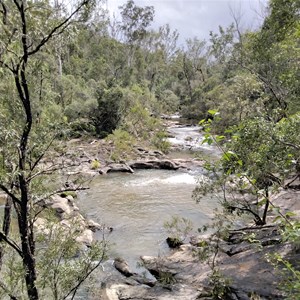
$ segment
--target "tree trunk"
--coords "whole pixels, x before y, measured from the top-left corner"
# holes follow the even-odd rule
[[[29,216],[29,212],[28,201],[29,203],[28,194],[28,188],[26,183],[20,174],[20,178],[19,180],[22,196],[20,205],[17,209],[17,214],[19,231],[21,242],[22,260],[25,273],[25,279],[28,297],[31,300],[38,300],[39,298],[38,291],[35,282],[37,277],[36,273],[35,254],[35,245],[33,229],[30,223]]]
[[[269,201],[269,194],[268,187],[266,187],[265,190],[265,194],[266,204],[265,204],[262,220],[264,226],[266,223],[267,214],[270,202]]]
[[[2,228],[3,232],[7,237],[9,234],[11,222],[11,213],[12,201],[11,197],[8,197],[6,201],[4,212],[3,223]],[[2,266],[3,261],[4,249],[2,244],[0,244],[0,271]]]

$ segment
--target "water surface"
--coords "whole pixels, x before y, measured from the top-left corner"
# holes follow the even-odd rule
[[[158,170],[142,170],[131,174],[117,173],[104,176],[99,176],[92,182],[90,190],[81,193],[79,197],[79,202],[80,210],[86,212],[87,216],[98,222],[104,223],[108,226],[113,227],[113,231],[108,237],[113,244],[110,255],[113,257],[120,256],[127,260],[133,266],[141,255],[157,255],[164,254],[169,251],[165,241],[168,234],[164,227],[164,222],[168,221],[175,215],[189,219],[193,222],[196,233],[197,228],[208,223],[217,204],[217,200],[210,197],[202,201],[201,204],[196,204],[191,196],[196,184],[196,179],[202,176],[200,173],[191,173],[178,171]]]

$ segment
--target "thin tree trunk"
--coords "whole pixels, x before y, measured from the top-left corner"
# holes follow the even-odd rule
[[[264,226],[266,223],[267,214],[269,207],[270,202],[269,199],[269,195],[268,186],[267,188],[266,186],[265,191],[266,195],[265,193],[266,203],[264,209],[262,220]]]
[[[11,213],[12,201],[11,197],[8,196],[6,202],[4,212],[3,222],[2,229],[3,232],[7,237],[9,234],[11,222]],[[4,248],[2,244],[0,244],[0,271],[3,263],[4,249]]]

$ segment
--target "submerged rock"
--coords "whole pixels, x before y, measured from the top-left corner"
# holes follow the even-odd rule
[[[179,248],[182,244],[183,246],[183,242],[180,240],[176,238],[168,237],[166,240],[167,243],[170,248]]]

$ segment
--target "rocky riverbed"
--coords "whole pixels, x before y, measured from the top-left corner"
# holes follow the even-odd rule
[[[200,236],[172,251],[169,255],[156,257],[141,256],[141,264],[149,273],[145,276],[135,273],[122,258],[116,258],[114,265],[120,274],[109,275],[105,280],[104,288],[100,289],[97,294],[97,299],[115,300],[128,299],[144,300],[151,299],[189,300],[198,299],[213,299],[212,291],[220,294],[219,299],[285,299],[285,295],[281,287],[283,280],[281,272],[275,268],[270,258],[275,252],[293,261],[299,261],[300,255],[289,243],[282,243],[281,230],[280,226],[272,223],[272,214],[270,214],[269,225],[262,227],[255,227],[250,224],[248,228],[241,228],[229,232],[229,237],[219,242],[214,268],[206,262],[212,260],[211,256],[205,263],[199,259],[199,255],[210,238],[206,236]],[[120,164],[102,162],[98,170],[92,170],[93,173],[104,174],[111,172],[127,172],[132,173],[139,168],[163,168],[176,170],[192,168],[196,165],[201,165],[201,161],[193,160],[171,160],[159,152],[153,152],[140,148],[136,152],[136,160]],[[293,189],[287,189],[281,191],[271,202],[283,212],[292,211],[300,218],[300,192]],[[216,274],[220,277],[214,278]]]
[[[282,279],[282,273],[275,268],[270,259],[270,255],[277,253],[293,261],[299,261],[300,257],[299,251],[287,243],[282,242],[280,225],[272,223],[272,213],[267,226],[259,227],[249,226],[230,231],[228,237],[217,242],[213,236],[202,236],[194,237],[189,243],[171,251],[168,255],[156,257],[141,256],[141,263],[147,272],[144,276],[132,270],[123,258],[116,258],[113,264],[116,269],[115,274],[107,276],[104,281],[103,288],[98,290],[97,299],[113,300],[130,299],[142,300],[151,299],[179,299],[183,300],[204,299],[213,299],[218,296],[218,299],[286,299],[281,287]],[[196,168],[202,165],[202,161],[194,158],[182,159],[168,157],[159,151],[151,150],[144,147],[135,147],[130,160],[116,163],[110,160],[112,145],[102,140],[85,140],[76,139],[69,141],[63,160],[73,166],[68,169],[68,176],[75,174],[84,174],[90,176],[104,176],[112,172],[122,172],[133,173],[138,169],[150,169],[185,170]],[[44,205],[55,209],[60,220],[61,226],[69,227],[72,220],[80,218],[82,233],[78,241],[87,245],[91,243],[96,230],[103,229],[103,225],[85,219],[79,212],[72,196],[53,196]],[[293,189],[287,189],[281,191],[271,202],[283,212],[292,211],[296,213],[296,218],[300,218],[300,192]],[[204,262],[199,257],[205,247],[211,244],[215,246],[214,250]],[[36,225],[39,230],[43,230],[43,220],[38,219]]]
[[[277,269],[272,262],[272,255],[277,253],[295,264],[300,261],[300,252],[290,244],[282,241],[281,228],[278,224],[259,226],[251,226],[229,231],[228,238],[217,240],[214,236],[204,235],[195,237],[187,244],[181,246],[166,256],[155,257],[141,256],[141,262],[153,277],[152,279],[142,278],[128,268],[126,262],[119,258],[115,262],[116,269],[123,274],[123,278],[119,277],[117,281],[106,282],[106,286],[101,293],[100,299],[112,300],[131,299],[141,300],[146,299],[194,300],[199,299],[239,299],[243,300],[260,299],[285,299],[285,294],[282,289],[283,275],[280,271],[280,265]],[[284,190],[273,199],[273,204],[283,211],[292,208],[296,218],[300,218],[300,191]],[[213,251],[205,260],[201,260],[204,250],[209,245],[214,245]]]

